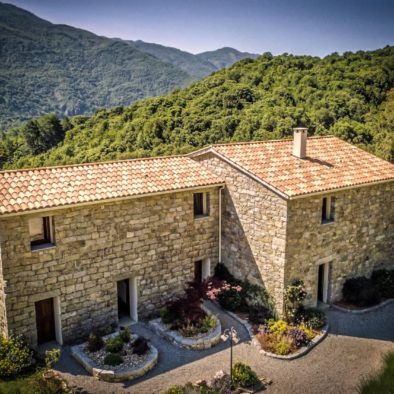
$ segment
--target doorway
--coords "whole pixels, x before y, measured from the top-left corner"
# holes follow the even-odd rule
[[[201,283],[202,281],[202,260],[197,260],[199,261],[195,261],[194,266],[194,281],[197,283]]]
[[[195,280],[198,284],[199,283],[205,280],[209,277],[210,277],[210,273],[211,267],[209,258],[204,258],[206,259],[196,261],[194,264],[194,282]]]
[[[328,299],[328,282],[329,264],[320,264],[318,267],[318,279],[317,298],[318,302],[320,302],[327,303]]]
[[[54,298],[49,298],[35,302],[36,321],[37,337],[37,343],[40,344],[54,340],[56,340],[55,312],[54,309]]]
[[[136,277],[135,277],[125,279],[117,281],[117,289],[118,311],[118,319],[126,318],[130,318],[134,321],[138,321],[138,314],[137,307],[138,309],[137,296],[138,296],[137,289],[137,282]]]
[[[118,309],[118,316],[119,318],[126,317],[124,316],[130,317],[130,300],[129,281],[128,279],[124,279],[117,282],[117,287]]]

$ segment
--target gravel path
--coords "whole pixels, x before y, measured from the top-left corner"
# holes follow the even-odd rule
[[[268,388],[267,393],[300,393],[304,394],[325,393],[356,393],[360,378],[381,367],[381,354],[394,349],[394,303],[377,311],[362,315],[352,315],[337,311],[329,310],[327,312],[330,323],[330,333],[325,340],[304,357],[290,361],[277,360],[259,354],[255,347],[251,346],[248,342],[249,337],[245,328],[227,314],[215,307],[215,312],[221,320],[223,329],[234,325],[242,341],[234,349],[234,359],[246,362],[262,376],[270,377],[274,383]],[[69,348],[65,348],[56,369],[60,371],[72,386],[81,388],[81,392],[94,394],[109,393],[128,393],[143,394],[158,393],[171,386],[201,379],[209,379],[220,369],[229,370],[229,343],[222,343],[211,349],[200,351],[185,350],[177,347],[153,334],[145,324],[139,323],[132,326],[132,331],[150,339],[159,352],[159,364],[145,376],[131,382],[117,383],[108,383],[99,381],[91,377],[70,357]]]

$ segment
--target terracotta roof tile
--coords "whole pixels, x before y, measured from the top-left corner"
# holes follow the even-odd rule
[[[303,159],[296,158],[292,154],[293,140],[268,141],[233,144],[223,144],[213,145],[211,149],[224,156],[229,160],[260,179],[286,196],[291,197],[318,192],[326,191],[394,179],[394,165],[335,137],[330,136],[326,137],[312,137],[307,139],[307,157]]]
[[[142,194],[166,192],[212,185],[224,183],[224,182],[193,160],[184,156],[167,157],[129,160],[55,167],[6,171],[0,172],[0,214],[8,214],[89,202],[94,202],[116,198],[137,196]]]

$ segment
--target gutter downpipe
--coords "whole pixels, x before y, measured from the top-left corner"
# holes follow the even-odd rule
[[[218,228],[219,226],[218,243],[219,247],[218,254],[219,257],[218,260],[220,264],[222,261],[222,254],[221,250],[222,240],[222,234],[221,236],[222,230],[221,232],[222,226],[222,197],[221,199],[222,195],[223,186],[219,187],[219,219]]]

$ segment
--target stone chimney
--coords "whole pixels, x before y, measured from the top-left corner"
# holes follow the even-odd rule
[[[306,157],[307,139],[307,128],[303,128],[299,127],[300,128],[293,128],[294,135],[293,146],[293,156],[297,157],[298,158],[303,159]]]

